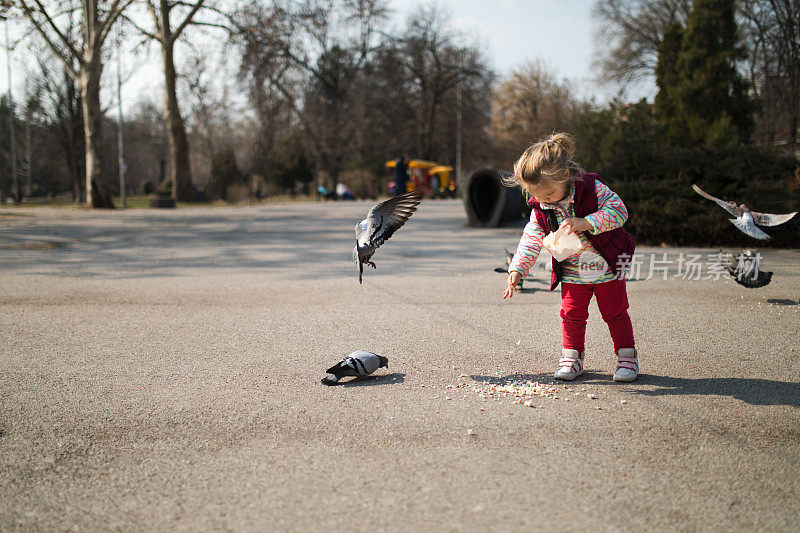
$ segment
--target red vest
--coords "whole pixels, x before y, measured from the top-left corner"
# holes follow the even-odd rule
[[[620,256],[623,256],[623,264],[629,264],[635,250],[635,238],[622,227],[597,234],[585,233],[594,248],[605,260],[614,273],[618,273],[620,265]],[[595,189],[595,180],[599,180],[599,175],[592,173],[582,173],[580,177],[574,181],[575,193],[575,216],[581,218],[598,211],[598,201]],[[556,224],[553,210],[542,209],[539,203],[529,198],[528,204],[533,208],[537,222],[544,231],[545,235],[557,229],[557,224],[552,228],[548,222],[547,212],[551,212],[552,222]],[[562,277],[562,265],[554,259],[552,261],[551,290],[555,289]]]

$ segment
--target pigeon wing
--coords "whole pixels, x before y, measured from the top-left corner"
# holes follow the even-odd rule
[[[358,350],[349,354],[349,358],[353,360],[358,368],[359,374],[363,376],[371,374],[379,368],[380,363],[380,359],[378,355],[374,353],[362,350]]]
[[[693,183],[692,187],[696,193],[707,199],[714,201],[716,203],[731,214],[735,216],[739,217],[744,210],[738,206],[733,202],[728,202],[715,197],[709,194],[704,191],[699,187]]]
[[[775,214],[752,212],[753,217],[756,224],[769,227],[782,224],[792,219],[798,212],[794,212],[787,214]]]
[[[753,222],[752,218],[748,217],[746,218],[740,218],[730,219],[731,222],[744,233],[754,238],[762,240],[767,240],[771,237],[758,228]]]
[[[396,196],[376,205],[370,211],[367,217],[370,244],[376,248],[383,244],[387,240],[403,225],[414,212],[422,199],[422,190],[419,189],[408,193]]]
[[[359,369],[352,358],[348,356],[338,363],[327,370],[326,373],[334,375],[338,377],[355,376],[359,375]]]
[[[745,287],[750,288],[759,288],[768,285],[771,281],[773,273],[765,271],[758,271],[756,276],[751,275],[743,276],[739,276],[735,278],[736,282]]]

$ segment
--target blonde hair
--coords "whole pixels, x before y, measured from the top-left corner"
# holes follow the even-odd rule
[[[533,144],[527,148],[514,165],[514,174],[506,179],[506,186],[520,186],[526,194],[531,195],[531,189],[546,185],[558,183],[572,183],[579,178],[581,169],[572,159],[575,152],[575,143],[573,137],[566,133],[554,133],[547,138]]]

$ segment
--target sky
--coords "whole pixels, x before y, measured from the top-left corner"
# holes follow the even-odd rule
[[[531,60],[543,61],[551,71],[573,83],[578,97],[593,98],[599,103],[606,103],[616,92],[615,88],[601,86],[595,81],[596,75],[591,66],[598,47],[594,40],[592,7],[596,0],[526,0],[438,0],[438,4],[450,12],[453,28],[463,33],[468,40],[476,42],[483,48],[495,72],[501,76]],[[143,95],[160,102],[162,92],[153,82],[159,75],[157,70],[160,59],[157,53],[151,52],[150,61],[155,67],[130,66],[130,72],[122,74],[127,80],[123,88],[124,110]],[[403,26],[409,15],[428,1],[406,0],[390,0],[393,24]],[[26,53],[15,52],[12,58],[12,75],[15,97],[21,94]],[[8,86],[6,55],[4,47],[0,52],[0,93],[6,93]],[[645,86],[630,96],[635,98],[646,97],[651,100],[656,90]],[[116,76],[115,66],[108,66],[105,76]],[[11,39],[20,34],[21,28],[11,26]],[[0,37],[5,45],[5,28],[1,28]]]
[[[592,53],[591,36],[591,6],[595,0],[562,0],[558,2],[534,0],[530,1],[500,0],[439,0],[439,4],[449,10],[453,20],[453,27],[461,31],[469,38],[474,38],[482,44],[497,73],[502,75],[529,60],[542,59],[554,70],[563,76],[572,79],[590,78],[590,65]],[[425,3],[394,0],[391,5],[396,11],[395,17],[403,18]]]
[[[449,10],[453,20],[453,27],[476,39],[481,43],[497,74],[503,76],[528,61],[542,61],[551,71],[575,84],[577,95],[586,98],[593,96],[601,103],[608,101],[617,92],[617,88],[600,86],[595,80],[598,74],[591,69],[592,60],[599,48],[595,40],[592,8],[597,0],[438,0],[438,4]],[[395,12],[395,18],[404,21],[407,16],[428,2],[413,0],[392,0],[391,5]],[[650,87],[641,87],[631,96],[636,98],[647,97],[651,101],[656,91]]]

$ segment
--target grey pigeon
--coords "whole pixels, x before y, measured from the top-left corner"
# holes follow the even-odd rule
[[[757,227],[756,225],[771,227],[785,223],[795,216],[798,212],[794,212],[787,214],[773,214],[753,212],[743,204],[737,205],[733,202],[721,200],[707,193],[696,185],[692,185],[695,192],[704,197],[715,202],[728,212],[737,218],[729,219],[736,227],[746,234],[757,239],[764,240],[770,239],[770,236]]]
[[[720,256],[723,264],[734,278],[736,282],[748,288],[759,288],[768,285],[772,278],[773,273],[771,272],[760,270],[760,256],[755,254],[750,250],[745,250],[737,254],[729,252],[720,252]]]
[[[506,263],[505,267],[496,267],[493,271],[500,273],[508,273],[508,268],[511,264],[513,260],[514,254],[505,249],[504,250],[506,257]]]
[[[506,267],[498,267],[493,270],[499,273],[508,274],[508,269],[511,264],[513,260],[514,254],[510,252],[506,248],[504,250],[506,257]],[[517,285],[517,290],[522,290],[523,286],[523,279],[521,279]]]
[[[388,367],[388,358],[370,352],[362,350],[358,350],[351,353],[338,363],[327,370],[327,376],[321,380],[324,385],[334,385],[343,377],[350,376],[363,377],[371,374],[381,367]]]
[[[504,250],[506,257],[506,265],[503,267],[495,267],[493,271],[504,274],[509,274],[508,269],[512,262],[515,254],[511,253],[511,252],[504,248]],[[535,263],[534,267],[539,268],[548,272],[552,270],[551,262],[549,260],[545,262],[539,262]],[[521,279],[519,287],[522,288],[522,280],[531,280],[535,279],[530,272],[526,277]]]
[[[401,227],[415,211],[422,198],[422,189],[417,190],[393,197],[374,206],[369,212],[366,218],[355,226],[356,245],[353,251],[353,258],[357,265],[359,274],[359,283],[362,283],[363,265],[366,264],[376,268],[375,262],[369,261],[375,251]]]

